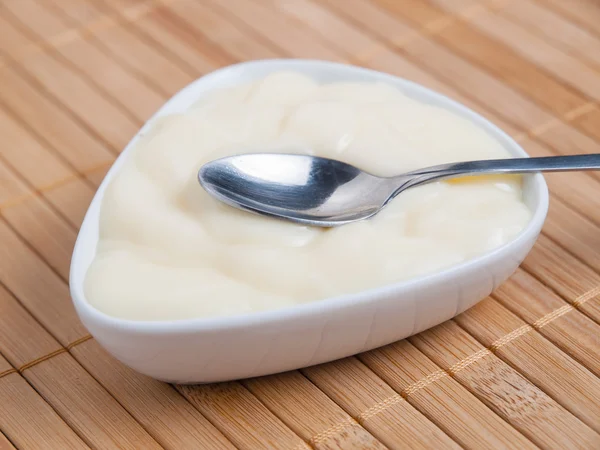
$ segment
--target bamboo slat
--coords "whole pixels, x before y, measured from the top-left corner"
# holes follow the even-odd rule
[[[374,373],[356,358],[345,358],[347,359],[305,369],[303,373],[321,390],[341,407],[374,436],[391,449],[398,448],[425,449],[429,448],[452,449],[459,447],[450,438]]]
[[[0,6],[0,129],[4,145],[0,151],[0,353],[0,442],[0,448],[156,448],[537,448],[597,448],[600,444],[600,338],[600,260],[597,254],[600,200],[594,195],[600,185],[600,173],[566,173],[547,175],[552,201],[543,235],[520,269],[488,299],[449,322],[404,341],[355,357],[275,376],[216,385],[171,386],[144,377],[119,364],[90,337],[73,312],[67,284],[71,249],[85,210],[110,164],[146,118],[175,91],[199,76],[224,65],[259,58],[300,57],[347,61],[411,79],[460,101],[495,122],[535,156],[597,152],[600,147],[600,59],[600,7],[592,0],[531,0],[299,0],[292,2],[261,0],[21,0]]]
[[[235,19],[235,25],[243,29],[249,30],[251,35],[258,35],[269,41],[271,45],[286,55],[298,58],[315,58],[343,62],[344,58],[325,44],[307,28],[286,18],[272,9],[262,2],[258,2],[243,0],[233,0],[226,2],[219,2],[215,0],[209,0],[204,3],[217,10]],[[278,38],[286,35],[286,39]],[[184,3],[190,1],[184,0]]]
[[[63,347],[44,330],[19,304],[6,290],[2,289],[0,295],[2,306],[0,344],[0,351],[25,378],[45,399],[81,438],[90,444],[101,441],[106,448],[160,448],[157,444],[147,433],[121,406],[115,399],[111,396],[65,351]],[[53,356],[45,359],[48,354]]]
[[[117,106],[117,102],[102,92],[95,89],[92,82],[84,79],[73,69],[52,56],[42,53],[23,62],[23,69],[45,90],[55,99],[60,98],[64,105],[80,117],[88,127],[110,144],[112,148],[121,149],[134,135],[141,122]],[[89,111],[94,111],[94,119],[90,118]]]
[[[122,447],[126,441],[145,446],[153,446],[147,438],[133,437],[123,433],[131,422],[128,416],[103,418],[113,400],[104,394],[101,398],[90,399],[89,395],[95,392],[86,383],[86,375],[70,356],[59,353],[65,349],[36,323],[9,293],[0,289],[0,298],[2,302],[2,314],[0,325],[0,348],[40,393],[63,385],[65,392],[43,394],[48,399],[56,398],[56,410],[60,412],[64,402],[64,416],[73,421],[82,420],[87,424],[83,433],[93,433],[88,442],[101,442],[107,446],[112,439],[118,439],[115,443]],[[203,441],[206,448],[215,448],[220,442],[223,449],[228,447],[227,441],[194,409],[170,387],[139,375],[119,365],[93,342],[88,342],[77,347],[76,354],[84,366],[107,386],[108,390],[126,407],[133,412],[134,417],[156,438],[164,442],[163,446],[173,448],[196,447]],[[72,403],[79,401],[95,409],[94,417],[82,416],[85,409],[82,404]],[[107,436],[98,436],[102,431],[90,429],[95,421],[106,429]],[[38,361],[46,355],[57,355],[32,366],[30,361]],[[144,400],[140,402],[136,395],[143,391]],[[77,417],[70,417],[70,410],[77,411]],[[121,427],[117,433],[113,428],[114,424]],[[68,358],[70,362],[61,361],[60,358]],[[102,391],[96,390],[96,395],[100,395]],[[61,377],[53,380],[52,375]],[[78,380],[74,384],[73,376]],[[73,426],[77,431],[77,422]],[[44,376],[50,377],[49,382]]]
[[[328,42],[331,47],[351,58],[355,55],[360,55],[368,53],[376,53],[386,50],[383,43],[378,42],[367,34],[353,27],[342,20],[325,8],[314,2],[302,0],[283,4],[275,0],[266,0],[266,3],[283,15],[302,24],[302,26],[323,37]]]
[[[61,9],[65,11],[71,19],[80,25],[99,24],[107,23],[108,21],[106,11],[102,6],[102,2],[98,3],[78,0],[51,0],[44,2],[44,6],[49,9]]]
[[[126,142],[133,136],[139,123],[115,106],[115,101],[108,98],[96,89],[103,89],[92,81],[84,79],[78,74],[77,69],[64,55],[60,54],[49,55],[45,53],[39,53],[22,61],[23,68],[45,91],[53,95],[55,99],[60,99],[81,118],[85,119],[89,118],[89,111],[95,111],[95,120],[85,122],[115,148],[121,149]],[[27,9],[22,2],[11,2],[0,12],[3,19],[2,27],[10,32],[13,45],[24,47],[31,45],[34,39],[42,39],[48,35],[56,35],[67,28],[42,8],[37,8],[36,19],[34,23],[27,20]],[[9,22],[10,19],[19,25],[15,26]]]
[[[2,189],[0,199],[0,204],[7,205],[15,202],[15,199],[22,198],[27,195],[28,191],[26,187],[9,168],[4,165],[0,165],[0,174],[2,174]]]
[[[36,37],[35,41],[43,43],[55,36],[59,35],[68,30],[68,26],[64,23],[58,20],[53,20],[48,13],[48,10],[45,4],[41,4],[34,0],[23,0],[18,2],[6,2],[4,10],[4,17],[9,17],[12,23],[16,24],[19,28],[24,29],[29,28],[35,30],[32,34]],[[32,11],[35,11],[35,15],[32,15]]]
[[[11,450],[16,449],[4,434],[0,432],[0,449],[3,450]]]
[[[180,449],[185,448],[228,449],[232,447],[228,440],[171,386],[141,375],[122,365],[109,355],[92,339],[73,348],[72,352],[78,362],[96,378],[130,413],[164,448]]]
[[[25,73],[21,69],[5,68],[0,68],[0,82],[3,87],[0,91],[0,99],[6,111],[10,111],[12,118],[20,124],[22,128],[26,129],[41,142],[47,143],[56,157],[80,172],[89,168],[111,163],[114,159],[114,155],[101,139],[97,139],[81,121],[63,108],[54,103],[41,91],[37,89],[38,85]],[[4,28],[0,16],[0,29]]]
[[[587,218],[596,224],[600,223],[600,210],[596,209],[596,205],[600,206],[600,198],[589,194],[597,189],[600,185],[596,177],[586,174],[578,174],[570,172],[557,173],[546,176],[547,183],[552,194],[552,203],[563,204]],[[558,154],[546,146],[529,138],[519,139],[519,142],[527,152],[533,156],[550,156]],[[564,188],[568,186],[568,190]]]
[[[339,449],[353,449],[368,448],[379,449],[386,448],[367,431],[298,371],[294,371],[283,374],[245,381],[244,385],[262,402],[300,436],[316,448]]]
[[[362,355],[359,358],[372,370],[395,390],[405,396],[410,403],[416,407],[457,442],[466,448],[491,448],[504,447],[525,449],[535,447],[530,441],[500,418],[432,361],[406,340]]]
[[[104,92],[110,97],[111,103],[118,104],[119,110],[125,111],[137,125],[148,119],[164,102],[164,98],[155,90],[140,82],[137,76],[124,68],[99,48],[90,41],[76,40],[60,47],[60,54],[64,56],[66,60],[73,63],[73,67],[86,78],[98,84],[102,83]],[[113,34],[116,30],[112,28],[102,32],[108,35]],[[119,81],[114,83],[101,82],[107,78]],[[188,83],[181,83],[181,87]]]
[[[532,441],[542,447],[555,446],[569,448],[590,448],[600,441],[600,435],[565,410],[535,385],[527,380],[508,365],[495,358],[493,354],[476,359],[473,363],[457,366],[472,354],[485,354],[485,348],[451,321],[422,333],[410,341],[438,364],[447,370],[450,374],[483,402]],[[563,429],[573,430],[573,434],[564,434]]]
[[[227,448],[228,444],[216,430],[186,402],[173,390],[158,382],[144,378],[119,365],[91,343],[77,348],[75,354],[83,366],[113,394],[150,433],[166,447],[178,448],[193,443],[205,442],[206,448],[214,448],[220,444],[222,448]],[[3,302],[2,329],[18,334],[4,336],[1,345],[14,353],[17,367],[24,367],[46,355],[55,354],[65,349],[42,331],[25,311],[14,302],[9,303],[8,293],[4,291]],[[69,361],[56,366],[59,355],[43,362],[43,372],[37,365],[26,372],[38,390],[49,389],[58,381],[50,377],[56,372],[64,386],[60,393],[49,392],[48,396],[64,402],[68,392],[73,394],[72,402],[79,400],[104,410],[112,403],[105,394],[99,398],[86,399],[84,392],[78,392],[71,387],[73,377],[77,377],[76,385],[85,385],[82,379],[81,366],[75,364],[70,357],[61,354],[60,358],[68,357]],[[150,441],[125,435],[124,441],[146,446]],[[40,334],[52,343],[52,349],[34,344],[41,342]],[[83,407],[79,404],[67,405],[81,416]],[[110,440],[94,434],[90,440],[105,442],[107,446]],[[125,419],[109,418],[109,423],[120,423]],[[144,399],[136,399],[135,392],[144,392]],[[33,348],[41,354],[27,353]],[[65,374],[60,371],[64,365],[68,369]],[[50,378],[50,382],[43,378],[44,374]],[[89,392],[91,388],[87,386],[85,393]],[[101,392],[97,388],[96,397]],[[129,421],[125,420],[123,425],[127,425]],[[174,435],[183,429],[183,433]],[[22,324],[28,324],[30,329]]]
[[[526,27],[538,31],[541,37],[567,52],[572,54],[596,68],[600,68],[600,39],[589,31],[579,27],[558,13],[532,0],[522,0],[517,2],[511,2],[499,11],[503,16],[508,17]]]
[[[554,78],[523,58],[512,49],[501,42],[490,38],[479,24],[481,19],[488,17],[487,11],[482,11],[477,16],[477,20],[473,20],[472,24],[462,20],[456,20],[434,36],[439,41],[443,43],[460,55],[464,55],[476,64],[502,77],[503,81],[530,96],[556,114],[564,114],[582,105],[586,100],[580,95],[564,86]],[[424,3],[417,0],[409,0],[408,5],[398,8],[399,3],[388,0],[380,0],[386,6],[406,19],[418,25],[434,20],[439,20],[446,16],[444,12],[435,6],[427,4],[424,8]],[[494,58],[488,58],[493,53]]]
[[[127,27],[112,26],[103,28],[93,34],[90,43],[101,52],[112,57],[118,64],[113,67],[124,66],[135,77],[144,80],[144,84],[137,82],[138,87],[148,85],[146,89],[160,92],[161,96],[169,95],[191,82],[193,79],[190,74],[176,65],[170,64],[168,56],[158,50]],[[52,9],[57,17],[71,26],[83,29],[90,20],[77,14],[78,9],[89,3],[78,0],[70,0],[66,2],[59,2],[54,4]],[[98,16],[102,13],[95,8],[94,15]],[[157,94],[151,93],[150,98],[155,98]],[[155,67],[155,70],[149,71],[147,67]],[[75,56],[74,61],[81,60]],[[87,59],[91,59],[88,54]]]
[[[592,1],[580,0],[573,0],[569,6],[560,0],[542,0],[542,5],[551,7],[566,17],[575,21],[576,23],[581,24],[598,34],[600,34],[600,22],[597,21],[600,19],[600,6],[596,3]]]
[[[20,124],[3,109],[0,109],[0,131],[4,140],[2,158],[18,173],[36,189],[44,188],[51,185],[70,175],[69,169],[61,159],[45,150],[40,142],[36,139]],[[9,200],[17,197],[11,197]]]
[[[236,447],[244,449],[295,448],[307,448],[306,443],[284,424],[281,419],[273,415],[270,410],[239,383],[232,382],[208,386],[177,386],[178,390],[219,429],[225,434]]]
[[[89,448],[79,436],[71,429],[39,394],[16,372],[2,377],[0,381],[0,427],[13,444],[21,448],[30,448],[34,449],[53,448],[84,449]],[[13,367],[0,355],[0,374]]]
[[[136,449],[140,448],[157,449],[162,448],[139,423],[88,373],[67,353],[62,353],[30,368],[25,373],[25,377],[35,389],[39,391],[44,397],[74,430],[90,445],[94,446],[94,442],[102,442],[102,447],[119,449],[126,448]]]
[[[0,248],[0,281],[28,310],[32,311],[38,321],[62,344],[66,345],[86,335],[87,332],[77,317],[69,295],[67,286],[39,257],[36,253],[20,240],[13,230],[0,220],[0,240],[2,244]]]
[[[57,272],[62,279],[67,280],[69,275],[70,260],[76,237],[76,231],[53,209],[44,200],[37,196],[33,196],[4,210],[3,216],[12,229],[18,229],[19,233],[28,244],[35,248],[53,270]]]
[[[544,232],[555,241],[568,248],[570,253],[574,255],[589,266],[597,271],[600,269],[600,259],[593,249],[600,243],[599,236],[600,229],[597,224],[589,220],[560,200],[551,201],[546,227]],[[569,220],[569,228],[564,221],[567,217]],[[600,189],[600,182],[595,186],[595,190]]]
[[[595,104],[593,109],[582,115],[573,120],[574,124],[596,140],[600,139],[600,132],[598,128],[598,123],[600,123],[600,110],[597,104]]]
[[[49,200],[56,208],[73,226],[78,227],[82,222],[88,206],[93,198],[94,192],[90,185],[75,175],[67,181],[48,190],[44,191],[43,196]],[[98,170],[87,175],[91,179],[98,175],[99,178],[104,177],[107,167],[105,170]]]
[[[549,286],[572,304],[576,302],[581,292],[587,292],[597,288],[600,284],[600,276],[595,272],[553,241],[544,236],[540,236],[537,244],[524,262],[523,267]],[[600,292],[592,298],[593,299],[578,307],[595,321],[600,323]]]
[[[496,355],[571,412],[590,427],[598,431],[600,426],[596,418],[600,417],[600,380],[592,373],[565,354],[537,332],[547,325],[547,321],[543,320],[535,322],[535,328],[509,344],[493,350]],[[458,316],[455,321],[485,346],[489,347],[504,336],[528,325],[507,310],[499,303],[491,299],[486,299],[476,307]],[[549,413],[549,409],[540,411],[542,417]],[[485,327],[479,320],[485,316]],[[556,377],[547,377],[548,373],[556,374]],[[562,382],[568,377],[569,383]],[[554,316],[550,316],[547,320],[552,320]]]
[[[2,315],[0,319],[1,326],[0,331],[0,341],[2,353],[14,366],[18,368],[32,361],[43,357],[49,354],[53,354],[62,349],[61,345],[36,322],[31,317],[12,294],[0,285],[0,300],[2,307]]]
[[[600,326],[595,322],[585,315],[576,310],[564,315],[540,329],[540,333],[591,371],[600,377],[600,355],[597,350],[600,346]],[[533,277],[522,270],[518,270],[511,278],[509,283],[503,284],[494,294],[495,298],[513,313],[530,324],[534,323],[539,318],[565,307],[565,302],[554,293]]]
[[[490,108],[511,122],[520,120],[524,129],[532,129],[537,126],[548,123],[553,119],[551,115],[499,80],[455,54],[432,39],[434,35],[444,29],[441,25],[426,34],[420,33],[419,29],[404,20],[388,13],[367,0],[350,0],[353,4],[360,5],[361,9],[357,12],[354,8],[345,8],[342,0],[325,0],[336,13],[342,14],[380,39],[385,41],[402,55],[414,63],[420,65],[440,79],[448,82],[467,97],[480,99]],[[364,20],[371,15],[378,18],[377,22]],[[367,17],[362,9],[370,13]]]
[[[176,21],[183,24],[197,37],[202,35],[214,44],[218,43],[232,61],[248,58],[255,59],[266,59],[276,57],[276,53],[270,46],[249,37],[245,31],[236,24],[223,19],[222,12],[216,7],[191,1],[182,1],[172,5],[171,10]],[[190,20],[191,16],[200,20]],[[229,5],[225,2],[224,6]]]
[[[231,58],[209,40],[196,34],[177,20],[172,20],[171,16],[160,10],[149,13],[132,24],[134,29],[154,46],[159,48],[177,64],[194,75],[207,73],[216,68],[234,62]]]

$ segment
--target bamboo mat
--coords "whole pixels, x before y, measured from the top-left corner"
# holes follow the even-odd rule
[[[513,135],[532,156],[600,152],[600,1],[590,0],[0,0],[0,448],[102,448],[246,449],[461,448],[600,448],[600,173],[548,174],[552,206],[541,238],[518,272],[491,296],[455,319],[406,340],[341,361],[274,376],[217,385],[171,386],[136,374],[107,355],[78,321],[70,300],[67,283],[71,251],[85,211],[106,170],[140,125],[173,93],[202,74],[241,60],[281,57],[305,57],[354,63],[412,79],[467,104]]]

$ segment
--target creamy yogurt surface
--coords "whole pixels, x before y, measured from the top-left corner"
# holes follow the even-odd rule
[[[339,159],[377,175],[388,176],[437,164],[459,161],[511,157],[501,144],[472,122],[446,110],[413,100],[392,86],[381,83],[336,82],[322,85],[303,75],[281,71],[251,83],[217,91],[202,99],[185,113],[157,118],[135,145],[105,191],[100,214],[100,239],[95,257],[86,275],[84,289],[89,303],[108,315],[135,320],[173,320],[237,314],[277,308],[357,292],[438,271],[489,251],[513,239],[528,223],[532,214],[523,202],[520,176],[489,176],[438,182],[405,190],[374,218],[332,229],[313,228],[239,211],[212,198],[197,182],[197,172],[203,163],[232,154],[261,151],[305,153]]]

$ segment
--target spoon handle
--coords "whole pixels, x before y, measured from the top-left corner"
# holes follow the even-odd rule
[[[414,186],[436,180],[445,179],[459,176],[485,174],[512,174],[538,172],[573,171],[584,170],[600,170],[600,154],[584,154],[582,155],[504,159],[463,162],[445,164],[431,167],[407,173],[401,176],[404,180],[403,189],[410,186]],[[406,182],[408,177],[410,181]]]

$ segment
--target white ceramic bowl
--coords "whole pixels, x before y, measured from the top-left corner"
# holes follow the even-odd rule
[[[209,91],[263,77],[274,71],[295,70],[325,82],[342,80],[387,82],[418,100],[441,106],[470,119],[491,134],[515,157],[527,157],[525,151],[502,131],[482,117],[454,101],[412,82],[375,71],[335,63],[307,60],[264,60],[233,65],[208,74],[187,86],[164,105],[129,144],[110,170],[91,203],[78,236],[71,264],[70,287],[75,307],[82,321],[99,343],[120,361],[143,374],[165,381],[183,383],[203,383],[251,377],[300,368],[352,355],[399,340],[448,320],[483,299],[512,274],[533,246],[540,232],[547,213],[548,193],[544,178],[538,174],[525,177],[525,201],[534,214],[531,222],[514,240],[487,254],[437,273],[358,293],[270,311],[231,317],[204,318],[162,322],[140,322],[115,318],[98,311],[86,301],[83,288],[84,276],[95,254],[99,236],[99,212],[106,186],[122,164],[132,146],[151,124],[154,118],[171,113],[184,111]]]

